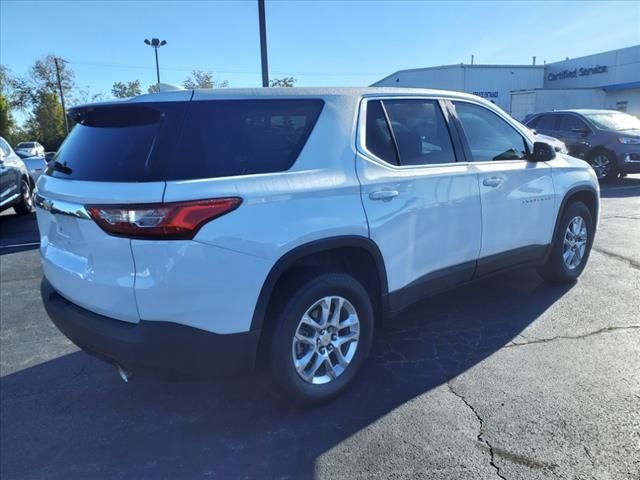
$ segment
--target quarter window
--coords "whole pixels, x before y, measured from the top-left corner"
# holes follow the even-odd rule
[[[487,109],[477,105],[463,102],[454,102],[455,107],[467,140],[473,161],[513,160],[526,158],[527,150],[525,140],[515,129],[497,115]]]
[[[384,100],[384,106],[387,111],[397,146],[400,161],[400,165],[421,165],[451,163],[456,161],[447,125],[442,112],[437,101],[429,100],[413,99],[409,100]]]
[[[367,106],[366,131],[366,147],[369,152],[388,163],[397,165],[398,162],[389,127],[380,101],[368,101]]]

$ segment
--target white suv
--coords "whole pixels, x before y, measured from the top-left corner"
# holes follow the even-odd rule
[[[268,364],[278,391],[310,403],[330,399],[345,389],[361,367],[372,343],[375,325],[417,300],[434,293],[514,266],[535,265],[546,279],[574,281],[585,267],[594,237],[599,208],[599,187],[594,173],[587,163],[555,152],[551,146],[534,142],[530,132],[488,101],[461,93],[412,89],[291,89],[173,91],[71,109],[70,116],[77,124],[38,184],[36,201],[44,274],[42,296],[46,309],[57,327],[81,348],[126,368],[159,367],[225,374]]]

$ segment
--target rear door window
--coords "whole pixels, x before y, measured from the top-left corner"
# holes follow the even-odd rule
[[[558,115],[552,114],[554,115],[541,115],[536,125],[536,129],[540,131],[542,130],[553,131],[558,130]]]
[[[220,100],[191,102],[185,118],[179,149],[179,159],[168,163],[166,175],[167,180],[208,178],[276,172],[288,170],[298,157],[316,123],[324,103],[321,99],[260,99],[256,100]]]
[[[397,145],[401,165],[421,165],[451,163],[456,161],[448,128],[438,102],[434,100],[410,99],[384,100],[383,104],[388,114],[391,125]]]

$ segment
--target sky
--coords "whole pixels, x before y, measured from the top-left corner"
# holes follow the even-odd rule
[[[640,2],[507,2],[347,1],[302,1],[266,0],[266,15],[270,77],[294,76],[298,86],[343,86],[368,85],[400,69],[468,62],[473,53],[477,64],[529,64],[535,54],[539,64],[640,44]],[[159,51],[162,83],[180,84],[193,69],[213,71],[217,80],[228,80],[231,87],[253,87],[261,85],[257,1],[22,1],[0,0],[0,62],[17,75],[25,75],[36,59],[50,53],[63,57],[74,71],[77,86],[109,97],[113,82],[139,79],[145,88],[155,82],[155,62],[152,49],[143,43],[144,38],[158,37],[168,42]]]

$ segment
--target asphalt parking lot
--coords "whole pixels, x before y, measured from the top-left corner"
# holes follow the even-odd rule
[[[600,227],[587,270],[576,285],[548,286],[531,270],[515,272],[432,298],[406,311],[377,336],[370,361],[352,389],[332,404],[310,410],[292,409],[270,396],[263,374],[206,383],[139,375],[126,385],[111,367],[78,350],[58,332],[46,316],[39,298],[40,271],[35,220],[6,213],[0,216],[0,478],[7,479],[221,478],[226,479],[382,478],[433,479],[640,479],[640,176],[633,176],[614,186],[604,186]]]

